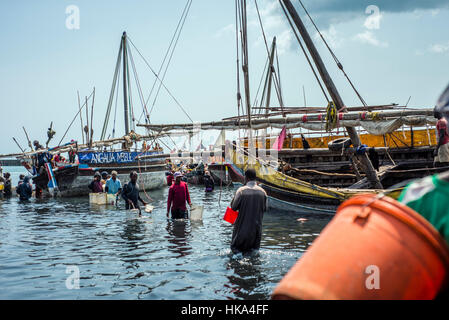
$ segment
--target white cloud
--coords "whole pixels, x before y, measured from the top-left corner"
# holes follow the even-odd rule
[[[387,47],[390,45],[386,42],[383,42],[377,39],[373,32],[368,30],[362,33],[357,34],[354,38],[354,40],[359,41],[359,42],[371,45],[378,47]]]
[[[269,46],[273,37],[276,35],[278,52],[281,55],[293,48],[294,42],[294,37],[290,27],[277,1],[258,1],[258,7],[266,38]],[[262,45],[264,41],[257,11],[254,3],[250,2],[247,10],[248,18],[248,24],[253,30],[257,34],[257,38],[253,44],[254,46],[258,46]]]
[[[444,53],[449,51],[449,41],[445,43],[436,44],[432,45],[429,49],[430,52],[437,53]]]
[[[322,34],[324,38],[331,48],[335,49],[341,47],[342,43],[344,42],[344,38],[340,35],[339,35],[337,30],[334,25],[330,25],[329,29],[321,31]],[[315,40],[320,41],[321,41],[321,37],[320,36],[317,31],[317,33],[315,33]]]
[[[214,38],[220,38],[226,35],[230,34],[234,34],[235,32],[235,26],[234,24],[230,24],[222,28],[215,33]]]

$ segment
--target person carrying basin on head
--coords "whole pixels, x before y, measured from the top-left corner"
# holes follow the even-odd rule
[[[32,195],[32,187],[29,181],[30,181],[30,177],[26,176],[21,184],[18,186],[16,191],[21,201],[26,201],[30,199]]]
[[[140,208],[138,203],[139,201],[144,205],[148,204],[146,202],[142,200],[139,194],[140,191],[137,183],[138,177],[138,175],[136,171],[134,171],[130,173],[130,182],[124,185],[123,187],[122,194],[121,192],[122,197],[125,201],[126,209],[139,209],[139,215],[140,213]]]
[[[167,205],[167,218],[171,210],[171,219],[188,219],[188,214],[186,206],[186,201],[190,207],[192,206],[189,193],[187,184],[182,181],[182,175],[179,171],[174,174],[175,181],[173,185],[169,189]]]
[[[103,187],[101,183],[101,176],[99,172],[95,172],[94,176],[94,180],[90,183],[88,187],[92,192],[93,193],[102,193],[103,191]]]
[[[239,212],[235,222],[232,236],[231,249],[233,253],[249,253],[260,248],[260,245],[262,233],[262,225],[263,215],[267,208],[267,194],[262,188],[257,185],[256,180],[256,173],[254,169],[249,169],[245,171],[245,186],[238,189],[231,203],[231,208],[235,211]]]

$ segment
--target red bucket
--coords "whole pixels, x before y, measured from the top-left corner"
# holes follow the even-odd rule
[[[238,212],[233,210],[233,209],[229,207],[228,206],[223,219],[224,220],[232,224],[234,224],[235,220],[237,219],[238,213]]]

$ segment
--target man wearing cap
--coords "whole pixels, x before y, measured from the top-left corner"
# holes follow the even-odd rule
[[[169,217],[170,210],[171,208],[171,215],[172,219],[187,219],[188,217],[186,205],[186,201],[191,208],[191,202],[189,193],[187,185],[185,182],[181,181],[182,175],[179,171],[174,174],[175,181],[173,185],[169,189],[168,199],[167,204],[167,217]]]
[[[116,172],[115,170],[111,172],[111,178],[106,181],[105,190],[108,194],[113,194],[117,196],[121,191],[121,183],[119,179],[117,177],[117,170]]]
[[[102,193],[103,191],[103,187],[101,183],[101,176],[99,172],[95,172],[94,176],[94,180],[88,186],[92,193]]]

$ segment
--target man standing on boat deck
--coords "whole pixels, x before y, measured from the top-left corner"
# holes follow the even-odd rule
[[[111,178],[106,181],[105,190],[108,194],[112,194],[118,196],[120,193],[122,188],[121,187],[121,183],[119,179],[117,179],[117,170],[116,172],[115,170],[111,172]]]
[[[249,253],[260,248],[261,237],[262,233],[262,225],[263,215],[267,208],[267,194],[262,188],[257,185],[256,180],[256,173],[254,169],[249,169],[245,171],[245,186],[238,189],[231,203],[231,208],[235,211],[239,212],[238,216],[234,224],[234,228],[232,236],[231,249],[233,253]]]
[[[188,215],[186,205],[186,201],[190,207],[192,206],[188,189],[186,182],[181,181],[182,175],[180,172],[175,172],[174,176],[175,180],[174,184],[169,188],[169,191],[167,205],[167,217],[169,217],[170,210],[171,208],[171,215],[172,219],[187,219]]]
[[[124,185],[122,192],[122,197],[125,201],[126,207],[126,209],[139,209],[139,205],[138,203],[139,201],[144,205],[148,204],[142,200],[139,194],[140,191],[137,183],[138,175],[136,171],[134,171],[130,173],[130,182]]]

